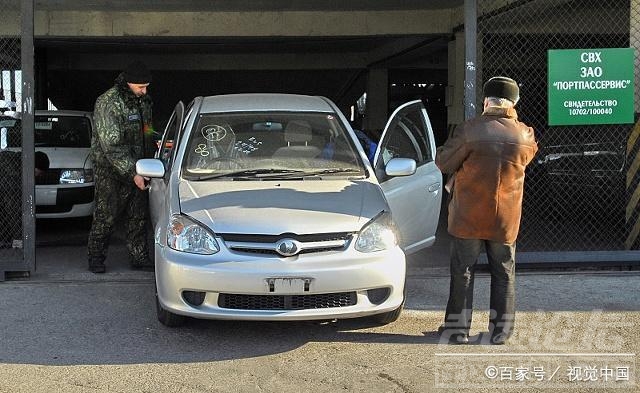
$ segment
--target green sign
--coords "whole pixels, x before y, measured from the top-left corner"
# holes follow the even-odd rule
[[[630,48],[609,48],[607,49],[548,50],[548,125],[614,124],[634,123],[634,50]]]

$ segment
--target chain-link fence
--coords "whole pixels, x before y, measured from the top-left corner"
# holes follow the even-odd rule
[[[2,26],[0,30],[0,181],[0,268],[6,262],[23,261],[22,200],[22,161],[21,157],[22,135],[21,121],[19,114],[21,103],[22,82],[21,75],[20,3],[16,1],[0,0],[0,21]],[[4,269],[0,269],[0,281],[4,279]]]
[[[627,154],[627,146],[634,124],[608,125],[548,126],[548,81],[547,58],[549,49],[626,48],[630,47],[630,0],[528,0],[512,1],[478,1],[477,49],[478,53],[478,88],[491,76],[504,75],[517,79],[521,88],[521,98],[517,107],[520,120],[534,128],[540,149],[532,164],[527,169],[522,225],[518,241],[519,251],[578,251],[640,249],[638,242],[630,244],[626,241],[631,231],[627,208],[631,202],[628,195],[627,178],[630,163],[639,153]],[[640,29],[640,17],[636,15],[636,22],[632,29]]]

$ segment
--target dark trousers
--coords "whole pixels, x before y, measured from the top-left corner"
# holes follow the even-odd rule
[[[146,226],[148,214],[148,207],[147,192],[138,189],[133,182],[126,184],[116,179],[106,176],[100,176],[97,172],[95,184],[95,206],[92,226],[89,234],[88,245],[88,252],[89,264],[100,264],[105,260],[109,241],[117,219],[121,217],[125,219],[126,231],[126,241],[131,265],[143,265],[148,263],[149,251],[146,234]]]
[[[476,261],[484,245],[487,255],[491,277],[490,314],[489,331],[493,337],[502,336],[507,338],[511,336],[513,330],[515,317],[515,244],[504,244],[491,241],[475,239],[462,239],[453,237],[451,247],[450,272],[450,291],[445,318],[445,327],[454,333],[462,333],[468,335],[472,319],[474,279],[474,272]]]

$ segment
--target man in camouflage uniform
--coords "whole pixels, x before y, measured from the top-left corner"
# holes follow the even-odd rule
[[[153,270],[153,263],[149,258],[149,249],[146,236],[148,209],[146,186],[146,179],[136,174],[135,165],[137,160],[151,156],[153,151],[152,130],[152,100],[147,94],[147,88],[152,78],[146,66],[139,61],[131,64],[115,79],[115,85],[95,100],[94,119],[96,127],[92,140],[91,157],[93,161],[95,177],[95,207],[92,226],[89,234],[88,247],[89,270],[95,273],[104,273],[108,244],[116,219],[124,214],[126,218],[126,238],[131,266],[136,269]]]

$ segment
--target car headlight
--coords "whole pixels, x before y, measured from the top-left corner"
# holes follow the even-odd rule
[[[372,252],[384,250],[392,248],[397,245],[396,229],[389,212],[383,212],[375,217],[368,223],[364,226],[358,237],[355,245],[355,249],[361,252]]]
[[[215,254],[220,250],[213,234],[207,228],[183,215],[173,215],[170,220],[167,229],[167,245],[174,250],[190,253],[208,255]]]
[[[93,169],[64,169],[60,171],[59,184],[79,184],[93,182]]]

